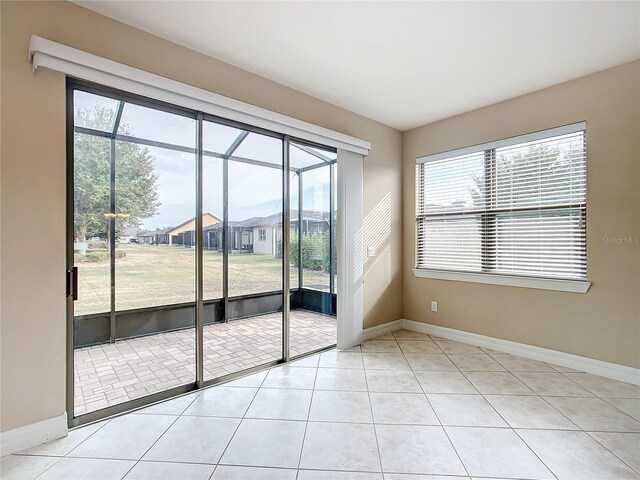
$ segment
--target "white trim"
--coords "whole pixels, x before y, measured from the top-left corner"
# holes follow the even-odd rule
[[[424,269],[413,269],[414,276],[420,278],[424,278],[444,280],[477,283],[507,286],[559,291],[577,293],[586,293],[592,285],[590,281],[555,279],[493,274],[485,274]]]
[[[363,331],[363,341],[369,340],[392,332],[403,328],[403,320],[399,319],[391,322],[388,322],[384,324],[368,328]]]
[[[148,97],[274,131],[361,154],[366,156],[372,146],[369,142],[243,102],[114,61],[37,36],[32,34],[29,49],[29,59],[32,64],[34,73],[39,68],[49,68],[76,77]]]
[[[67,417],[66,412],[64,414],[42,421],[5,431],[0,433],[1,456],[5,456],[11,454],[60,438],[67,436],[68,432]]]
[[[640,369],[630,367],[549,349],[458,330],[410,320],[402,319],[402,328],[460,342],[511,354],[535,360],[549,363],[636,385],[640,385]]]
[[[586,123],[585,121],[540,131],[476,145],[433,154],[416,158],[416,164],[426,163],[465,155],[517,144],[531,142],[557,136],[580,132],[586,130]]]
[[[338,261],[337,266],[337,349],[344,349],[350,348],[361,343],[363,331],[363,286],[364,278],[363,205],[363,156],[346,150],[338,149],[337,174],[337,210],[336,241]]]

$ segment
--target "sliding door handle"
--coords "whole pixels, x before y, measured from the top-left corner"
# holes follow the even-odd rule
[[[66,293],[67,297],[71,296],[74,301],[78,299],[78,267],[73,266],[72,269],[67,271],[67,291]]]

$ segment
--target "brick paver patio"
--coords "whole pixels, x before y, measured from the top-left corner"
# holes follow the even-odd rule
[[[179,331],[158,334],[75,350],[75,415],[79,415],[117,404],[176,386],[195,381],[195,332],[193,328]],[[204,327],[204,355],[205,381],[281,358],[282,332],[282,313],[274,313]],[[290,316],[290,331],[291,355],[295,356],[325,347],[336,343],[336,318],[303,310],[293,310]]]

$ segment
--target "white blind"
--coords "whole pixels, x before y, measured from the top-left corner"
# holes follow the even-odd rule
[[[469,148],[418,159],[416,171],[417,268],[484,273],[521,275],[550,278],[586,279],[586,139],[585,124],[581,123],[544,132],[495,142],[495,146],[475,151]]]

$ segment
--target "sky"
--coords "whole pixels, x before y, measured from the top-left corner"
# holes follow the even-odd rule
[[[142,147],[150,150],[158,180],[158,196],[160,205],[156,216],[142,220],[141,229],[153,229],[177,225],[192,218],[195,213],[195,174],[196,160],[194,154],[155,147]],[[282,211],[282,170],[230,161],[229,166],[229,219],[235,221],[257,216],[267,216]],[[196,123],[193,119],[128,103],[124,107],[119,133],[124,133],[126,127],[129,135],[151,140],[195,148],[196,136]],[[208,212],[222,219],[222,159],[205,156],[203,162],[203,211]],[[278,165],[282,165],[282,140],[251,132],[235,151],[235,155]],[[329,168],[321,168],[304,173],[303,193],[304,209],[329,211]],[[203,143],[205,151],[224,153],[242,131],[236,128],[205,121],[203,129]],[[105,106],[115,111],[117,104],[116,100],[76,91],[74,98],[76,110],[92,110],[99,106]],[[300,167],[320,163],[320,159],[292,146],[291,151],[291,166]],[[291,172],[291,208],[297,208],[298,187],[296,175]],[[334,153],[324,152],[325,155],[335,157]]]

